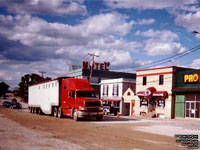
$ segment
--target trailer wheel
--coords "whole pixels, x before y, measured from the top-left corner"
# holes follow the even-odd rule
[[[40,107],[39,109],[38,112],[39,110],[39,115],[43,115],[43,113]]]
[[[58,108],[56,107],[54,107],[54,117],[58,117]]]
[[[74,109],[73,114],[73,118],[76,122],[77,121],[79,120],[77,111],[78,110]]]
[[[29,107],[29,112],[32,113],[32,107]]]
[[[58,109],[58,118],[62,118],[63,117],[62,108],[60,106]]]
[[[37,108],[33,107],[32,113],[36,113],[36,109]]]

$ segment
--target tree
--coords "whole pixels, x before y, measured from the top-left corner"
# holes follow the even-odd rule
[[[32,73],[34,74],[29,75],[31,74],[27,74],[21,77],[21,82],[17,85],[19,85],[18,93],[18,97],[19,95],[23,100],[27,102],[28,100],[28,88],[29,86],[43,81],[50,80],[52,79],[49,77],[44,78],[37,74]]]
[[[9,86],[10,85],[5,84],[7,83],[1,82],[0,83],[0,96],[1,96],[5,95],[8,90]]]

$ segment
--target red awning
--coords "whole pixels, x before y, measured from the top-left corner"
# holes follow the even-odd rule
[[[107,99],[101,99],[101,101],[106,102],[120,102],[120,100]]]
[[[166,91],[155,91],[153,94],[153,96],[164,97],[168,97],[168,92]]]
[[[144,91],[140,91],[135,94],[138,96],[146,96],[144,97],[148,96],[152,96],[152,94],[157,90],[153,87],[150,87],[148,88]]]

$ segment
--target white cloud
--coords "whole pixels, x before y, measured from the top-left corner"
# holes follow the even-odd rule
[[[196,69],[200,69],[200,59],[195,59],[197,60],[193,60],[192,64],[190,65],[191,67]]]
[[[111,61],[111,68],[123,68],[128,65],[132,66],[139,64],[138,61],[133,60],[131,54],[132,53],[138,52],[138,48],[142,47],[141,43],[132,41],[132,42],[125,40],[123,37],[131,31],[134,21],[127,21],[127,16],[116,13],[108,13],[106,14],[102,14],[89,17],[76,25],[71,25],[59,23],[50,23],[40,18],[27,15],[20,15],[12,16],[0,15],[0,42],[6,45],[1,51],[0,63],[4,63],[7,68],[16,72],[21,71],[22,75],[28,73],[37,73],[42,70],[48,73],[46,75],[53,77],[66,75],[69,64],[77,65],[81,65],[81,61],[91,58],[86,58],[87,52],[93,52],[100,55],[99,59],[96,60],[100,62],[105,61]],[[21,78],[17,74],[15,78]],[[145,20],[141,21],[145,24]]]
[[[8,11],[19,14],[28,14],[26,13],[33,14],[49,14],[53,15],[74,14],[81,14],[85,15],[87,13],[86,6],[82,4],[83,2],[84,1],[72,0],[25,0],[21,1],[5,0],[1,0],[0,3],[0,5],[7,7],[8,7]]]
[[[141,25],[145,25],[152,24],[155,22],[155,19],[151,18],[152,19],[143,19],[138,21],[137,24]]]
[[[1,29],[0,33],[6,35],[10,40],[19,41],[23,44],[30,46],[34,45],[43,46],[67,46],[76,44],[77,45],[84,45],[89,41],[93,39],[97,36],[101,36],[116,35],[123,36],[130,32],[131,28],[132,28],[133,22],[126,22],[126,16],[116,13],[111,13],[107,14],[102,14],[90,17],[82,22],[81,24],[74,26],[58,23],[49,23],[41,19],[36,17],[32,17],[29,15],[17,15],[16,17],[0,15],[1,20],[0,25],[0,29]]]
[[[159,30],[155,31],[150,29],[151,30],[145,31],[147,32],[142,32],[138,31],[134,34],[139,35],[141,35],[149,38],[144,42],[145,44],[144,49],[147,53],[148,55],[153,56],[167,55],[171,54],[175,54],[180,53],[186,51],[186,49],[185,48],[181,46],[181,44],[175,41],[179,39],[178,35],[168,30]]]
[[[142,9],[161,9],[173,7],[178,7],[190,4],[198,3],[197,2],[196,0],[138,0],[140,1],[136,0],[104,0],[104,3],[108,6],[114,9],[117,8],[126,8],[131,9],[129,8]]]
[[[177,15],[177,17],[175,19],[175,24],[183,26],[189,30],[190,32],[194,30],[199,31],[200,31],[200,11],[199,11],[195,13],[181,14]]]
[[[127,34],[131,29],[134,23],[133,21],[129,22],[126,22],[127,16],[119,14],[120,13],[109,13],[107,14],[102,14],[90,17],[82,22],[82,27],[84,32],[84,36],[88,36],[91,34],[99,35],[106,34],[106,35],[113,34],[123,36]]]

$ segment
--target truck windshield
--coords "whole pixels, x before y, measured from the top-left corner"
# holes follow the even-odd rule
[[[77,91],[76,94],[77,97],[96,97],[96,96],[95,92],[91,91]]]

